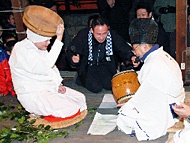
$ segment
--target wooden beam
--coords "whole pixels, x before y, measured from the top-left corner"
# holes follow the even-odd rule
[[[18,39],[19,41],[25,38],[26,37],[25,30],[22,19],[24,8],[29,4],[28,0],[11,0],[12,4],[12,7],[15,20],[16,25],[16,29],[18,37]]]
[[[187,0],[176,0],[176,59],[179,65],[181,65],[182,61],[183,61],[182,58],[182,54],[185,49],[186,51],[187,35]],[[182,70],[183,77],[183,81],[185,81],[185,72],[186,71]]]

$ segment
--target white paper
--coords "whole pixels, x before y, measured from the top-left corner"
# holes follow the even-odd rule
[[[100,108],[117,108],[117,105],[114,98],[112,94],[104,94],[103,100],[102,101],[99,107]]]
[[[94,135],[105,135],[109,133],[115,129],[116,127],[116,125],[117,115],[105,114],[103,115],[97,112],[96,113],[94,119],[91,125],[90,126],[89,130],[88,130],[87,134]]]

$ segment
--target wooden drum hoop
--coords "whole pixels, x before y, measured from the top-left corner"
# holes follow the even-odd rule
[[[118,73],[113,76],[112,81],[112,90],[115,101],[119,104],[121,104],[127,102],[135,93],[138,89],[140,85],[138,81],[137,74],[136,72],[131,70],[126,70],[128,71],[123,71]]]

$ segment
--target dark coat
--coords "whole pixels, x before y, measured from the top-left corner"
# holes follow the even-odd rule
[[[85,80],[87,71],[89,66],[90,66],[88,63],[89,48],[88,43],[88,35],[89,29],[87,28],[78,32],[77,36],[74,38],[68,47],[67,56],[68,60],[72,65],[77,67],[78,76],[81,82],[82,82]],[[113,73],[112,74],[113,76],[116,72],[117,68],[117,64],[118,60],[124,61],[127,65],[128,64],[131,62],[131,56],[134,54],[131,52],[131,48],[125,41],[125,40],[114,31],[110,31],[112,39],[112,43],[113,55],[109,56],[111,60],[112,61],[106,61],[105,58],[105,50],[102,50],[106,48],[100,48],[102,49],[101,51],[103,55],[101,56],[100,63],[104,63],[104,65],[109,65],[109,71]],[[94,36],[92,40],[92,45],[93,49],[96,49],[99,44],[101,47],[105,47],[106,43],[106,41],[102,43],[98,43],[95,39]],[[71,59],[74,54],[79,54],[80,56],[80,60],[78,64],[74,64]],[[96,66],[97,62],[93,61],[93,66]],[[97,58],[95,57],[94,57],[93,60]],[[97,50],[93,50],[93,52],[95,51]]]

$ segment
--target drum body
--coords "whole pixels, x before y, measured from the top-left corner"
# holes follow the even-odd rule
[[[138,81],[137,74],[135,71],[122,71],[124,72],[120,72],[114,75],[112,79],[112,90],[115,101],[119,104],[121,104],[127,102],[137,90],[138,89],[140,85]]]

